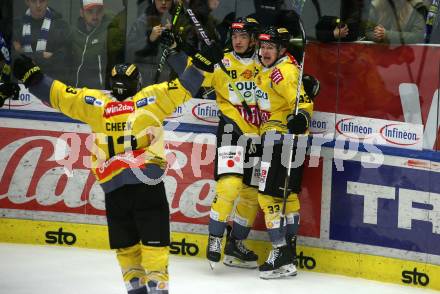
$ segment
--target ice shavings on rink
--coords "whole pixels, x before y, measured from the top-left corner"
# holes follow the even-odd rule
[[[125,289],[114,253],[108,250],[98,250],[50,246],[46,246],[0,243],[0,294],[125,294]],[[299,271],[297,277],[280,280],[259,280],[257,270],[247,270],[232,268],[219,264],[214,271],[210,270],[207,261],[202,259],[171,256],[170,261],[170,293],[177,294],[242,294],[246,293],[253,294],[308,293],[338,294],[351,292],[358,294],[401,294],[410,293],[419,294],[438,293],[436,291],[377,282],[354,278],[303,271]]]

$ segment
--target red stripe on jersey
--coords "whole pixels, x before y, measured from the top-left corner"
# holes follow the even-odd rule
[[[137,168],[142,167],[145,163],[146,158],[145,154],[145,150],[134,150],[134,151],[116,155],[99,165],[99,167],[95,169],[95,174],[99,180],[103,180],[114,172],[115,172],[121,169],[130,168]]]
[[[297,66],[298,68],[300,67],[299,64],[296,60],[294,56],[287,52],[286,54],[291,62]]]

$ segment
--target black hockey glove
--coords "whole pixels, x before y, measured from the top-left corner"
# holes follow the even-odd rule
[[[300,134],[304,134],[308,128],[308,121],[305,115],[301,113],[296,114],[298,115],[290,114],[287,118],[287,126],[289,130],[289,132],[296,135]]]
[[[13,69],[13,74],[17,79],[22,81],[27,88],[38,83],[43,78],[43,74],[39,66],[34,63],[32,59],[22,54],[22,55],[14,60]]]
[[[313,75],[304,74],[302,80],[304,90],[308,96],[313,102],[315,98],[319,93],[320,89],[320,84],[319,80],[312,76]]]
[[[166,29],[164,30],[163,30],[159,38],[159,41],[164,47],[168,48],[172,47],[175,43],[175,39],[173,34],[171,30]]]
[[[8,99],[18,100],[19,96],[20,89],[17,83],[12,83],[8,82],[0,85],[0,109],[4,104],[5,100]]]
[[[203,71],[212,72],[214,71],[214,65],[218,63],[223,59],[224,53],[222,49],[217,45],[216,44],[212,44],[211,46],[206,47],[199,52],[197,52],[192,56],[192,61],[194,65],[195,66]]]

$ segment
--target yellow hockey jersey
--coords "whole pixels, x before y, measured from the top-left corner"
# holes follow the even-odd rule
[[[269,68],[259,65],[255,81],[256,86],[255,93],[256,98],[260,112],[262,123],[260,127],[260,133],[261,135],[270,130],[274,130],[283,133],[287,133],[287,117],[293,112],[297,95],[298,76],[300,71],[296,62],[292,56],[284,56],[276,64]],[[299,109],[311,117],[313,110],[313,103],[306,94],[303,87],[301,86]]]
[[[98,181],[102,184],[110,180],[129,167],[141,167],[149,163],[158,164],[162,169],[166,165],[164,148],[162,124],[165,118],[172,114],[178,106],[191,98],[190,93],[176,80],[148,86],[139,91],[136,95],[121,102],[114,99],[108,94],[100,90],[86,89],[76,89],[68,86],[57,80],[53,82],[50,92],[50,102],[52,106],[71,118],[87,123],[91,128],[94,135],[94,143],[92,147],[88,146],[91,153],[91,168]]]
[[[256,70],[256,57],[246,58],[241,58],[233,52],[227,52],[223,59],[223,63],[228,71],[230,76],[226,75],[220,67],[216,66],[214,73],[205,73],[205,79],[202,86],[207,87],[213,87],[216,92],[216,101],[219,109],[223,115],[236,124],[243,133],[252,134],[258,134],[259,130],[260,121],[256,104],[255,95],[255,87],[254,78]],[[230,84],[231,80],[235,84],[237,89],[241,94],[252,111],[252,115],[250,115],[244,110],[239,97]]]

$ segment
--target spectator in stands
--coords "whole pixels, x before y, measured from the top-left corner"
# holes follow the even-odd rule
[[[283,0],[254,0],[255,13],[249,16],[256,19],[262,27],[267,27],[276,23],[277,23],[277,19],[280,15],[280,11],[282,10],[284,2]]]
[[[316,35],[317,39],[323,42],[329,42],[336,41],[345,40],[349,33],[349,28],[347,24],[341,22],[341,18],[334,16],[322,16],[319,20],[315,27],[316,29]]]
[[[12,36],[13,12],[13,1],[11,0],[0,0],[0,32],[7,43],[10,44]]]
[[[74,81],[73,85],[76,87],[82,87],[86,85],[91,88],[101,89],[105,88],[107,76],[106,77],[107,55],[107,30],[112,18],[108,15],[104,13],[104,9],[103,0],[82,0],[77,27],[73,29],[72,39],[73,59],[73,77]]]
[[[23,16],[14,21],[13,30],[13,55],[24,54],[30,57],[37,62],[44,71],[51,75],[56,76],[63,81],[68,81],[68,65],[65,61],[70,59],[70,31],[66,22],[62,20],[62,16],[51,8],[48,7],[48,0],[24,0],[28,8]]]
[[[365,38],[368,40],[380,43],[399,43],[403,44],[414,43],[422,43],[424,38],[425,21],[427,10],[422,0],[373,0],[368,15],[368,19],[366,23]]]
[[[116,64],[125,63],[125,59],[126,54],[125,50],[126,38],[127,14],[127,8],[128,0],[122,0],[123,8],[112,20],[108,27],[107,42],[108,46],[107,57],[107,77],[109,77],[111,70]],[[106,89],[111,86],[106,82]],[[109,82],[109,80],[106,81]]]
[[[155,82],[154,79],[163,50],[160,46],[159,38],[163,30],[171,28],[171,24],[174,11],[174,5],[172,0],[155,0],[148,5],[145,11],[133,24],[128,35],[127,50],[127,59],[131,62],[136,63],[141,72],[144,82],[148,84]],[[163,69],[159,82],[168,79],[169,73],[169,69]]]
[[[362,20],[366,18],[363,14],[364,11],[369,11],[370,4],[371,0],[342,0],[341,3],[340,17],[336,16],[320,16],[320,8],[318,7],[319,20],[315,27],[316,31],[316,37],[320,42],[350,41],[357,41],[361,35],[361,28]],[[314,3],[319,4],[316,0]]]

